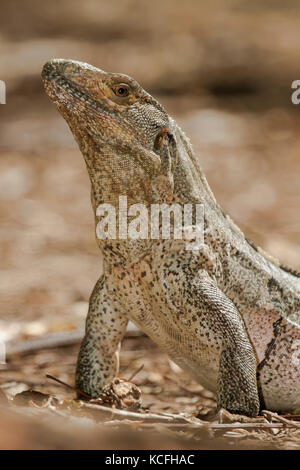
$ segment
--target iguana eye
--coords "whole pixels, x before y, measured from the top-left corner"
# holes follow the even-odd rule
[[[121,97],[127,97],[129,94],[129,86],[125,84],[119,84],[113,88],[113,90],[116,96]]]

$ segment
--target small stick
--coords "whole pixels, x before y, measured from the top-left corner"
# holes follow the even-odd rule
[[[81,395],[89,400],[93,399],[92,398],[92,397],[84,392],[83,392],[75,387],[72,386],[51,375],[50,374],[46,374],[46,377],[55,381],[69,389],[70,389]]]
[[[216,431],[220,431],[224,430],[224,432],[235,430],[244,429],[248,430],[265,429],[280,429],[288,427],[281,423],[238,423],[214,424],[210,423],[206,426],[202,424],[183,423],[161,422],[156,422],[150,423],[141,421],[133,420],[126,419],[124,420],[120,420],[106,421],[102,424],[110,426],[115,426],[123,424],[131,424],[136,426],[138,425],[141,427],[154,427],[158,425],[163,427],[170,428],[179,428],[187,430],[205,428],[210,429]],[[287,426],[290,428],[293,426]]]
[[[300,421],[300,414],[286,414],[282,416],[285,418],[288,419],[295,421]]]
[[[136,375],[144,368],[144,364],[143,364],[135,371],[134,371],[128,380],[128,382],[131,382]]]
[[[170,422],[174,421],[174,417],[170,416],[163,415],[151,413],[140,413],[113,408],[109,408],[101,405],[97,405],[81,402],[81,406],[92,409],[111,413],[115,415],[134,418],[141,420],[141,421],[146,420],[159,420],[163,421]],[[179,415],[175,417],[182,422],[189,422],[187,419]]]
[[[264,415],[267,417],[269,417],[272,419],[274,419],[284,424],[291,425],[292,425],[295,427],[300,429],[300,423],[298,423],[294,421],[283,417],[274,412],[266,411],[268,410],[263,410],[262,413]]]
[[[167,424],[178,425],[176,426],[183,425],[188,428],[205,428],[215,430],[246,429],[261,429],[284,428],[295,428],[294,424],[290,422],[286,423],[243,423],[208,423],[194,419],[190,419],[181,415],[169,414],[147,413],[140,413],[104,407],[106,406],[97,405],[81,402],[81,406],[88,408],[101,411],[108,412],[115,415],[122,416],[133,419],[136,425],[136,419],[141,420],[141,425],[148,425],[142,421],[159,420]],[[150,425],[159,424],[163,424],[155,422]],[[175,423],[176,420],[180,422]]]
[[[16,354],[21,354],[26,355],[40,350],[56,348],[78,344],[82,340],[85,331],[84,328],[78,328],[74,330],[53,332],[23,341],[10,341],[6,343],[6,357],[9,358]],[[125,333],[125,337],[134,337],[145,336],[145,334],[141,331],[130,322]],[[106,326],[104,327],[110,330],[110,327]]]

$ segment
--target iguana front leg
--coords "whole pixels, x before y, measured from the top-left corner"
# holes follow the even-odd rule
[[[76,378],[76,387],[92,397],[97,397],[104,387],[116,377],[119,368],[118,347],[120,342],[124,335],[128,321],[126,317],[119,312],[109,297],[105,283],[105,277],[102,275],[96,284],[89,301],[89,309],[87,318],[85,335],[81,345],[77,363]]]
[[[242,318],[232,301],[219,289],[215,281],[207,275],[206,271],[201,271],[189,286],[189,299],[198,315],[198,320],[200,324],[219,337],[221,348],[219,359],[218,388],[217,397],[218,409],[224,408],[233,413],[254,416],[258,415],[260,407],[257,384],[257,361]]]

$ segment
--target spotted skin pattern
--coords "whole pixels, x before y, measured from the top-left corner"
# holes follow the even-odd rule
[[[164,108],[133,79],[123,74],[107,73],[88,64],[70,60],[54,59],[45,64],[42,75],[45,90],[68,124],[84,157],[91,182],[91,198],[97,224],[96,209],[100,203],[110,203],[118,210],[119,196],[127,196],[127,204],[142,203],[148,208],[154,203],[202,204],[204,208],[204,242],[198,251],[186,250],[187,239],[130,240],[116,239],[96,240],[104,257],[104,273],[96,285],[90,299],[86,328],[77,363],[76,384],[79,389],[94,397],[118,374],[118,351],[128,320],[132,321],[161,347],[173,360],[196,380],[217,394],[218,408],[255,417],[262,408],[280,411],[290,411],[300,408],[300,276],[284,267],[250,242],[218,205],[200,168],[189,141],[173,119],[169,117]]]

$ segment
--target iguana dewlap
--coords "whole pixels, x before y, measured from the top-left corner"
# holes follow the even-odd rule
[[[187,240],[159,239],[136,240],[122,239],[96,239],[104,257],[104,273],[97,283],[91,296],[85,336],[79,353],[76,377],[77,387],[95,398],[118,373],[118,347],[130,319],[148,335],[183,369],[204,386],[217,394],[218,405],[232,412],[255,416],[263,408],[280,411],[300,409],[300,276],[282,267],[247,240],[244,235],[222,211],[215,199],[199,166],[190,144],[183,132],[158,102],[142,89],[136,81],[124,74],[108,73],[84,63],[69,60],[55,59],[44,65],[42,76],[46,91],[68,124],[85,159],[91,182],[92,203],[95,213],[98,206],[104,203],[114,206],[118,211],[119,196],[127,196],[128,206],[138,203],[150,208],[152,204],[202,204],[204,209],[204,241],[199,250],[186,250]]]

